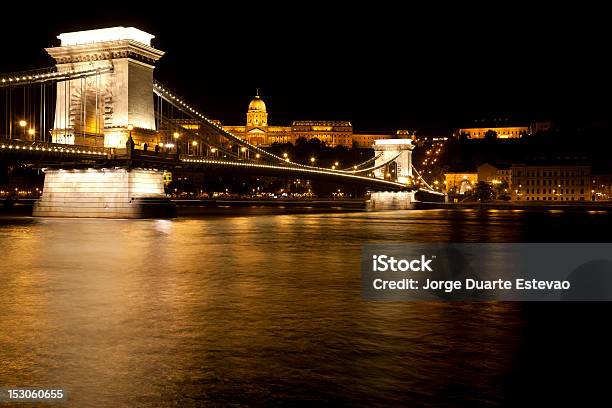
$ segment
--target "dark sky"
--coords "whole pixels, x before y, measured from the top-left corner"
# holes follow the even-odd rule
[[[91,9],[67,4],[25,12],[3,22],[0,28],[3,40],[3,56],[0,62],[0,73],[52,65],[42,48],[55,44],[57,33],[120,25],[137,27],[156,35],[154,46],[167,52],[156,69],[156,77],[207,113],[227,124],[243,124],[246,107],[256,88],[261,88],[273,124],[285,125],[296,119],[350,119],[357,130],[391,130],[399,128],[415,128],[427,132],[441,132],[450,127],[466,125],[477,119],[504,117],[518,119],[576,118],[588,121],[605,119],[609,115],[611,90],[608,35],[603,11],[505,9],[467,10],[463,7],[449,10],[441,2],[429,10],[380,8],[348,6],[344,11],[311,2],[296,3],[292,11],[279,4],[263,6],[264,2],[253,2],[249,8],[233,2],[226,7],[208,7],[204,2],[198,7],[173,1],[153,6],[120,6],[113,2]],[[486,15],[474,17],[476,11]]]

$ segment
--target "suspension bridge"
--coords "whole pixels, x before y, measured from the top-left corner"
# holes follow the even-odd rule
[[[412,142],[406,139],[377,140],[374,145],[375,157],[348,169],[331,169],[297,163],[276,155],[261,146],[254,145],[226,130],[172,90],[153,78],[155,62],[165,54],[151,46],[152,35],[131,26],[59,34],[60,46],[45,49],[56,62],[54,67],[0,75],[0,103],[4,108],[0,141],[0,160],[6,163],[27,163],[46,170],[43,194],[34,209],[34,216],[109,217],[137,218],[149,214],[142,208],[165,207],[162,172],[166,170],[205,172],[211,169],[291,179],[319,180],[366,187],[372,191],[372,202],[375,208],[406,208],[413,200],[417,185],[413,183]],[[425,191],[433,190],[423,183]]]

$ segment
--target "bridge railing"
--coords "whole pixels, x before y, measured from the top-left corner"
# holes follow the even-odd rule
[[[213,155],[198,155],[184,154],[180,154],[179,159],[184,161],[191,160],[204,160],[212,162],[227,163],[240,163],[263,164],[272,164],[264,161],[250,158],[227,158],[217,157]],[[275,166],[281,167],[281,163],[274,163]]]

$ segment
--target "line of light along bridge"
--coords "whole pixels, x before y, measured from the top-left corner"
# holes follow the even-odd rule
[[[212,167],[240,170],[249,170],[250,174],[273,175],[284,177],[325,179],[342,183],[356,182],[358,184],[395,191],[409,190],[412,186],[392,181],[378,179],[374,177],[352,174],[351,170],[334,170],[296,164],[291,165],[283,164],[259,163],[254,160],[227,160],[202,156],[138,150],[133,150],[128,154],[127,149],[104,148],[87,146],[57,144],[44,142],[35,142],[16,140],[5,140],[0,145],[0,157],[12,156],[16,161],[24,158],[32,163],[47,167],[60,166],[65,169],[90,167],[94,164],[108,165],[113,162],[119,166],[124,165],[127,161],[134,162],[131,166],[145,165],[152,169],[170,169],[179,167],[183,169],[187,166],[194,169]]]

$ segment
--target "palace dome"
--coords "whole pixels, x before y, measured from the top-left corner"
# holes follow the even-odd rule
[[[264,102],[259,95],[258,93],[250,103],[248,107],[248,111],[259,111],[266,112],[266,106]]]

